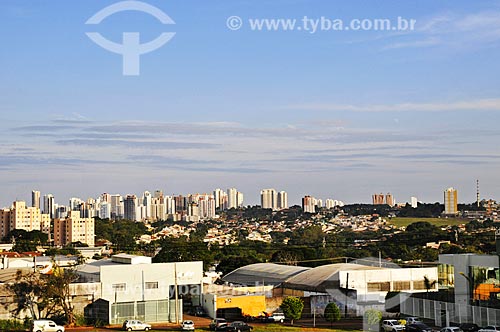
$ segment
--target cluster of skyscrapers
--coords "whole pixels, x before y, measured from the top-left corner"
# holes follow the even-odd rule
[[[330,209],[334,208],[338,206],[340,207],[344,205],[345,204],[341,201],[332,199],[327,199],[325,200],[325,204],[323,206],[323,201],[322,199],[318,199],[312,196],[306,195],[306,196],[302,198],[302,207],[304,212],[309,213],[316,213],[317,208],[323,208]]]

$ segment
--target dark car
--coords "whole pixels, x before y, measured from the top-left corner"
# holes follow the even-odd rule
[[[480,329],[478,325],[473,323],[463,323],[459,325],[459,327],[462,331],[467,332],[476,332]]]
[[[253,327],[242,321],[236,321],[229,324],[217,328],[218,331],[222,331],[241,332],[250,331],[254,328]]]
[[[423,323],[419,322],[416,323],[407,325],[406,327],[406,331],[409,332],[432,332],[432,330],[430,327]]]
[[[203,317],[207,316],[207,314],[204,309],[204,308],[200,306],[196,306],[191,308],[188,313],[189,315]]]

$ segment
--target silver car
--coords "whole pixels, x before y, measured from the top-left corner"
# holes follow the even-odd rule
[[[126,320],[123,324],[123,329],[127,331],[147,331],[151,329],[151,325],[146,323],[144,323],[138,320]]]

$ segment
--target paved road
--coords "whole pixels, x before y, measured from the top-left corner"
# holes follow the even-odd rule
[[[363,324],[361,319],[356,318],[352,319],[342,320],[333,324],[333,328],[345,330],[361,330]],[[67,328],[66,331],[71,332],[100,331],[121,330],[121,326],[119,325],[103,328],[82,327],[78,328]],[[210,322],[210,318],[197,317],[186,315],[184,315],[184,319],[193,320],[197,328],[207,328]],[[164,323],[160,324],[152,324],[154,330],[180,330],[179,325],[170,323]],[[295,322],[293,326],[302,327],[313,327],[313,318],[306,318]],[[330,323],[321,318],[316,318],[316,327],[321,327],[328,328],[332,325]],[[249,322],[250,325],[263,327],[268,324],[257,322]],[[283,325],[289,326],[289,323],[284,323]]]

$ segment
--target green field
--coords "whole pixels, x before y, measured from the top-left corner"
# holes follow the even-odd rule
[[[428,222],[437,226],[457,225],[461,224],[468,223],[468,219],[450,218],[422,218],[400,217],[391,218],[387,219],[387,221],[397,227],[407,226],[412,223],[419,222]]]

